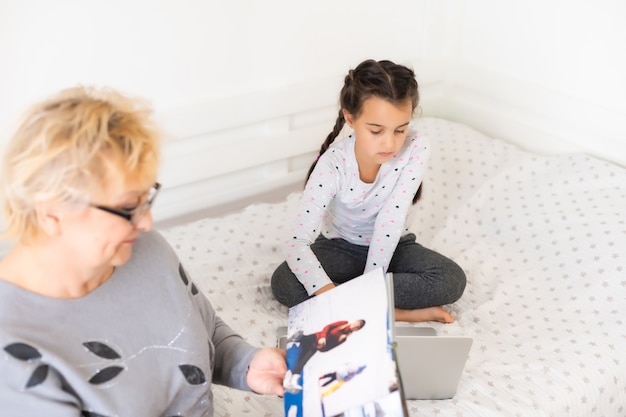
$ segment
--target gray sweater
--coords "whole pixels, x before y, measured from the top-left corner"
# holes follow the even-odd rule
[[[55,299],[32,293],[0,280],[0,415],[14,417],[29,416],[104,416],[108,417],[213,416],[212,381],[245,390],[249,389],[245,380],[247,367],[256,350],[235,333],[218,317],[208,301],[187,276],[176,255],[166,241],[156,231],[142,234],[133,247],[133,255],[127,263],[117,268],[108,280],[86,296],[76,299]]]

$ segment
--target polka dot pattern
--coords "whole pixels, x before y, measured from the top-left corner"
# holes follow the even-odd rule
[[[361,181],[359,167],[355,156],[356,138],[352,135],[337,142],[320,157],[307,183],[290,232],[291,238],[285,242],[284,253],[289,266],[310,295],[315,293],[318,289],[332,282],[309,247],[321,231],[328,238],[340,238],[357,245],[370,246],[364,273],[379,268],[387,269],[399,240],[406,231],[407,214],[410,210],[412,200],[421,182],[430,152],[427,138],[410,128],[401,149],[389,160],[380,166],[375,181],[368,183]]]
[[[419,132],[430,138],[431,156],[425,175],[422,198],[411,211],[410,228],[422,243],[457,261],[469,278],[464,296],[448,308],[458,320],[448,325],[429,323],[440,334],[473,336],[474,344],[454,399],[440,401],[408,401],[411,416],[454,417],[505,416],[626,416],[626,321],[626,219],[623,213],[626,202],[626,169],[582,154],[543,156],[523,151],[496,138],[487,137],[466,126],[440,119],[424,118],[418,121]],[[287,324],[287,310],[273,299],[268,281],[275,267],[283,260],[282,248],[301,196],[298,192],[280,203],[252,205],[240,212],[217,218],[209,218],[163,231],[201,292],[206,293],[220,316],[255,345],[274,346],[276,327]],[[282,400],[215,386],[215,416],[283,416]]]

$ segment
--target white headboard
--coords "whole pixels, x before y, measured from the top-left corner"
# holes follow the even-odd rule
[[[283,188],[293,188],[295,183],[303,183],[305,174],[325,136],[331,129],[338,110],[334,99],[337,95],[341,80],[325,80],[211,102],[160,114],[161,123],[169,136],[164,145],[164,162],[160,177],[165,187],[154,214],[157,221],[163,221],[199,211],[204,211],[247,201],[256,196]]]
[[[243,202],[252,202],[260,196],[281,189],[294,190],[304,184],[305,176],[322,143],[333,127],[339,109],[338,98],[344,75],[337,76],[268,91],[263,91],[239,97],[233,97],[161,113],[159,119],[169,137],[164,146],[164,162],[160,177],[165,187],[154,214],[158,223],[167,224],[181,216],[188,216],[198,212],[215,213],[224,208],[241,207]],[[443,90],[440,75],[434,66],[415,63],[414,68],[421,67],[420,87],[421,103],[434,103],[441,99]]]
[[[160,120],[171,137],[165,144],[165,159],[161,174],[164,191],[154,212],[158,224],[165,224],[195,213],[210,213],[217,209],[240,207],[245,203],[256,201],[262,195],[283,189],[298,189],[323,140],[332,128],[338,111],[338,93],[342,83],[343,75],[304,84],[215,101],[160,114]],[[626,166],[626,146],[618,139],[626,136],[626,128],[616,111],[593,106],[530,82],[467,65],[457,67],[451,72],[443,62],[414,62],[420,86],[422,116],[440,117],[464,123],[488,135],[504,139],[525,148],[542,153],[586,152]]]

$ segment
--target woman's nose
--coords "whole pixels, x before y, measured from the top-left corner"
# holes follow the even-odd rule
[[[142,216],[139,221],[136,225],[136,229],[144,231],[148,231],[153,228],[154,223],[151,208],[149,208]]]

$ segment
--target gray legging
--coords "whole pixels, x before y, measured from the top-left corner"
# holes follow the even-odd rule
[[[417,309],[453,303],[461,297],[466,285],[466,276],[462,269],[453,261],[438,253],[424,247],[415,241],[416,237],[413,233],[402,236],[399,242],[389,265],[388,272],[392,272],[394,279],[395,307],[402,309]],[[321,234],[310,247],[320,262],[323,268],[336,285],[343,283],[362,274],[364,270],[369,246],[354,245],[343,239],[328,239]],[[292,306],[305,300],[310,297],[303,286],[289,268],[285,261],[275,271],[271,280],[272,291],[276,299],[284,305]]]

